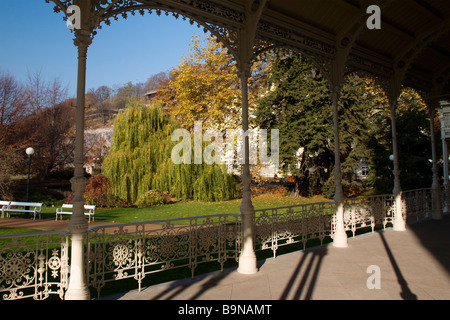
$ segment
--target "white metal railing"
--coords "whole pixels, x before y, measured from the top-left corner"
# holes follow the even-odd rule
[[[198,265],[207,262],[218,262],[222,268],[228,259],[238,260],[241,247],[241,214],[220,214],[216,215],[102,226],[89,228],[86,238],[86,272],[89,287],[100,292],[108,282],[124,279],[136,279],[140,290],[142,282],[147,275],[166,270],[184,267],[189,267],[193,276]],[[12,300],[29,298],[38,299],[46,299],[53,295],[62,299],[68,286],[69,264],[69,234],[62,232],[42,232],[19,235],[0,236],[0,292],[2,300]],[[280,247],[292,244],[301,244],[304,249],[308,242],[314,240],[321,245],[327,236],[333,238],[335,227],[335,202],[320,202],[292,206],[255,210],[255,251],[272,250],[274,257]],[[393,224],[396,208],[394,195],[381,195],[348,199],[344,200],[344,228],[355,236],[358,230],[365,228],[374,231],[376,227],[385,228]],[[428,218],[432,209],[432,189],[419,189],[402,192],[402,214],[408,223]],[[443,195],[440,201],[446,202]]]
[[[432,210],[432,189],[416,189],[402,192],[402,201],[403,215],[407,222],[417,221],[429,218],[431,214]]]
[[[41,232],[35,233],[5,236],[0,236],[0,294],[2,300],[15,300],[29,298],[40,300],[46,299],[51,295],[55,295],[62,299],[67,288],[68,282],[68,234],[63,232]]]
[[[347,199],[344,202],[344,230],[353,232],[352,233],[354,237],[358,229],[371,228],[372,232],[374,231],[376,226],[386,228],[387,225],[392,224],[395,211],[395,197],[392,195],[378,195],[374,196],[370,196]]]
[[[140,290],[142,281],[148,274],[176,268],[189,267],[192,273],[199,264],[214,261],[219,262],[222,268],[227,259],[237,259],[240,245],[240,214],[220,214],[216,215],[135,223],[91,228],[88,233],[88,265],[87,269],[89,285],[97,290],[98,295],[107,282],[129,278],[136,279]]]
[[[255,246],[256,250],[272,249],[274,257],[276,255],[277,249],[281,246],[297,243],[302,243],[304,248],[309,240],[318,239],[322,245],[324,238],[332,233],[331,224],[332,216],[335,211],[335,202],[321,202],[266,209],[255,210]]]

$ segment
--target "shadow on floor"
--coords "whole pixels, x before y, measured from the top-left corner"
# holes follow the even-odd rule
[[[403,276],[403,275],[390,248],[384,236],[383,231],[378,233],[380,236],[385,249],[393,268],[397,278],[397,280],[401,288],[400,296],[405,300],[417,300],[417,297],[410,289],[407,282]]]
[[[450,275],[450,214],[445,214],[442,220],[429,220],[411,224],[408,225],[409,229],[413,231],[420,242],[434,257],[445,269]]]
[[[312,296],[322,262],[324,257],[327,253],[327,247],[323,247],[321,248],[315,248],[315,250],[306,250],[296,267],[287,285],[279,299],[284,300],[290,299],[297,300],[301,299],[310,300]]]

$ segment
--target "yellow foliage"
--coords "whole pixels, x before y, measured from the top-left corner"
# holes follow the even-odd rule
[[[209,36],[205,39],[206,45],[201,40],[198,36],[193,38],[189,55],[183,59],[179,66],[172,70],[173,80],[161,89],[159,97],[174,118],[186,129],[193,129],[195,121],[203,121],[204,126],[221,130],[239,128],[241,124],[241,93],[236,64],[223,46],[213,38]],[[266,87],[261,83],[266,80],[267,70],[269,70],[267,61],[262,60],[255,63],[252,70],[254,75],[249,82],[249,104],[250,114],[255,110],[257,101],[262,94],[261,90]]]

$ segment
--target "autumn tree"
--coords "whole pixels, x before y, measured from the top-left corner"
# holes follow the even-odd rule
[[[10,134],[7,141],[9,147],[17,150],[21,157],[25,157],[24,149],[31,146],[35,149],[35,155],[33,158],[32,169],[41,178],[45,178],[54,170],[61,169],[67,164],[72,162],[73,150],[75,100],[67,100],[67,88],[56,78],[51,81],[46,81],[40,72],[35,72],[28,75],[28,80],[25,85],[21,86],[22,106],[21,116],[16,118],[10,125]]]
[[[153,75],[149,77],[145,83],[144,87],[144,91],[145,93],[153,90],[157,90],[161,87],[167,85],[168,83],[171,79],[171,72],[160,72],[158,73]]]
[[[177,119],[184,128],[192,129],[195,121],[202,121],[205,128],[222,130],[240,128],[241,124],[241,95],[236,63],[222,44],[209,35],[203,43],[200,37],[193,37],[190,49],[190,54],[182,60],[179,66],[172,70],[171,80],[161,88],[159,98],[165,105],[173,118]],[[267,70],[267,60],[261,59],[254,64],[252,72],[255,76],[250,81],[249,93],[250,107],[250,114],[253,114],[258,99],[265,87],[266,74],[260,70]]]
[[[23,96],[23,88],[10,73],[4,72],[0,72],[0,137],[6,138],[10,133],[11,126],[15,121],[19,119],[24,115],[25,111],[25,102]],[[6,143],[6,140],[2,142]]]
[[[14,127],[15,136],[17,140],[14,146],[20,150],[24,150],[31,145],[35,150],[35,156],[33,156],[32,167],[34,172],[42,179],[46,178],[52,171],[62,169],[67,165],[73,163],[75,112],[75,101],[71,100],[67,100],[59,104],[42,110],[35,114],[30,115],[22,119],[15,122]]]
[[[3,136],[0,136],[0,190],[0,199],[5,200],[12,200],[11,189],[12,181],[11,177],[16,171],[16,167],[20,161],[20,157],[15,150],[5,143],[5,140]]]

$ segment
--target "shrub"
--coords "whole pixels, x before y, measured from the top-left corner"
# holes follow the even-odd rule
[[[101,174],[95,176],[90,178],[87,183],[85,193],[84,195],[86,203],[89,203],[101,207],[105,207],[110,205],[109,192],[109,186],[110,184],[108,178]]]
[[[139,208],[152,206],[164,204],[165,200],[164,196],[161,193],[154,190],[149,190],[149,191],[145,193],[137,200],[136,204]]]

